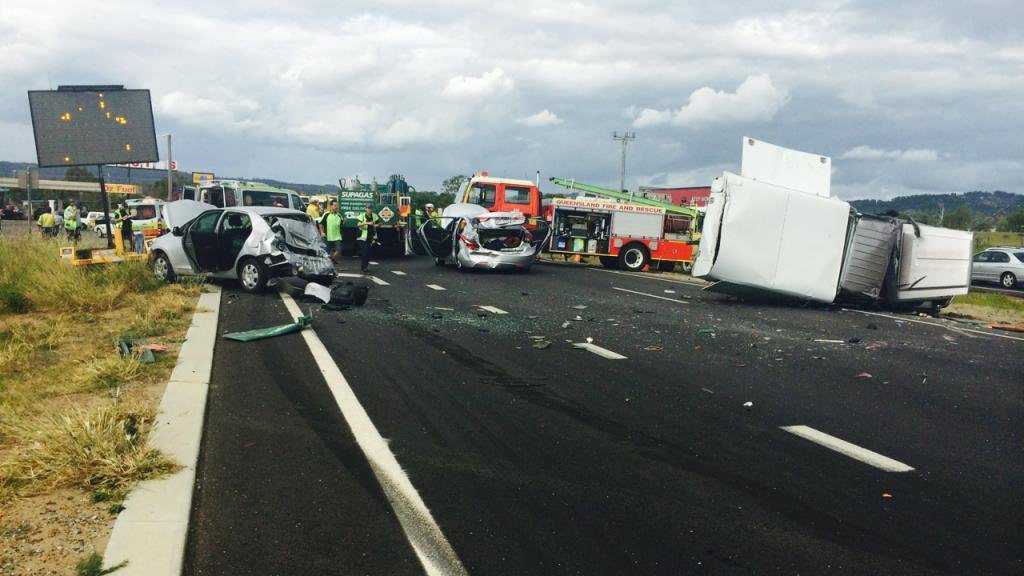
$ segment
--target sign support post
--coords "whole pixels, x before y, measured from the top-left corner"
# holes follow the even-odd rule
[[[107,195],[103,169],[103,165],[97,165],[99,184],[103,207],[106,231],[107,248],[110,249],[114,248],[110,218],[109,205],[109,200]]]
[[[171,133],[167,133],[167,150],[168,154],[167,165],[167,201],[172,202],[172,172],[173,162],[172,141],[172,137]]]
[[[27,206],[26,216],[28,224],[28,234],[31,236],[33,220],[32,197],[31,191],[32,189],[32,176],[31,171],[28,171],[26,179],[26,188],[28,207]]]

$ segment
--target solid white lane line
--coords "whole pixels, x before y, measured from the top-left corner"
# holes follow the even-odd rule
[[[302,335],[342,414],[396,515],[413,549],[428,575],[435,576],[464,575],[468,573],[422,499],[364,409],[337,365],[313,329],[308,328],[302,331]],[[281,297],[292,317],[297,320],[302,314],[298,304],[288,295],[281,292]]]
[[[435,284],[426,284],[427,287],[437,291],[442,291],[447,290],[443,287]]]
[[[675,299],[653,294],[626,289],[617,287],[612,287],[612,289],[624,292],[651,297],[681,304],[689,304],[689,302],[682,300]]]
[[[915,323],[933,326],[949,330],[954,330],[954,327],[948,326],[942,324],[925,321],[913,318],[855,309],[845,309],[844,307],[843,311],[849,311],[874,316],[885,317],[895,320]],[[956,330],[969,332],[983,335],[997,337],[1019,341],[1024,341],[1024,338],[992,332],[988,332],[955,326]]]
[[[595,354],[608,359],[617,360],[627,359],[627,357],[612,351],[588,342],[583,342],[579,343],[575,343],[572,345],[576,348],[587,350]]]
[[[487,305],[478,305],[478,308],[492,313],[498,315],[502,315],[507,314],[507,312],[496,307]]]
[[[905,472],[914,471],[913,467],[885,456],[804,425],[779,427],[786,431],[803,438],[880,469],[891,472]]]
[[[404,271],[396,270],[392,270],[392,273],[396,275],[403,276],[407,275],[406,274]]]
[[[662,277],[658,274],[648,273],[637,273],[605,269],[601,268],[588,268],[588,270],[596,271],[615,274],[634,277],[651,280],[655,280],[673,283],[690,285],[699,287],[703,287],[708,284],[704,282],[691,281]]]

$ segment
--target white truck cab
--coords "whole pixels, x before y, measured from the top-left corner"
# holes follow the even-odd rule
[[[280,207],[300,210],[304,210],[304,205],[297,192],[268,185],[263,183],[233,180],[214,180],[204,183],[199,187],[197,200],[220,208],[250,206]]]

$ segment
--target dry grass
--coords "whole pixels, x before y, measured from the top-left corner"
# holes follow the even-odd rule
[[[21,449],[0,465],[0,498],[37,494],[63,487],[77,487],[84,490],[118,496],[136,481],[172,471],[176,466],[157,452],[146,447],[145,439],[152,422],[154,408],[118,403],[89,409],[72,409],[66,412],[29,419],[19,419],[3,425],[6,433],[23,441]]]
[[[117,338],[142,338],[173,345],[183,339],[200,289],[198,285],[163,285],[155,281],[142,262],[76,269],[59,260],[58,242],[20,237],[14,240],[0,238],[0,502],[71,486],[96,494],[119,497],[133,482],[169,471],[174,465],[144,446],[159,393],[173,366],[173,354],[160,354],[155,364],[141,364],[137,358],[120,358],[115,346]]]
[[[955,314],[991,323],[1019,324],[1024,326],[1024,299],[1012,297],[997,293],[987,292],[972,292],[966,295],[956,297],[951,305],[945,309],[945,313]]]

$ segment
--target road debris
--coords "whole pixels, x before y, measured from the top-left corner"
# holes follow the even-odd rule
[[[571,307],[571,308],[577,310],[584,310],[588,308],[588,306],[584,305],[576,305]]]
[[[826,343],[843,344],[847,342],[843,340],[825,339],[815,339],[814,342],[822,343]]]
[[[309,316],[300,316],[294,323],[233,333],[224,334],[223,337],[227,339],[243,342],[249,342],[298,332],[310,325],[312,320]]]
[[[563,329],[567,328],[571,326],[571,322],[570,321],[566,321],[562,323],[561,328]]]
[[[750,401],[748,401],[743,403],[743,407],[749,410],[750,409],[752,408],[754,404]]]
[[[996,330],[1000,330],[1020,333],[1024,333],[1024,325],[1002,324],[992,324],[989,328]]]
[[[329,303],[331,299],[332,293],[331,288],[314,282],[308,282],[303,291],[304,295],[313,297],[318,299],[325,303]]]
[[[860,379],[869,379],[873,378],[872,374],[871,374],[867,372],[861,372],[855,376],[855,378]]]
[[[714,395],[715,393],[715,392],[707,388],[701,388],[702,391],[706,393]]]
[[[663,347],[662,346],[654,345],[651,345],[644,347],[643,350],[650,351],[662,351]]]

